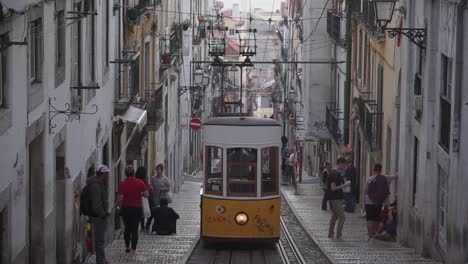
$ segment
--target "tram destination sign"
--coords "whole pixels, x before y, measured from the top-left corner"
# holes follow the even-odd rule
[[[202,125],[202,122],[200,118],[192,118],[190,121],[189,125],[191,129],[196,130],[197,130],[201,129]]]

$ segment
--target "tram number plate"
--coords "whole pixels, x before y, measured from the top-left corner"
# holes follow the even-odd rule
[[[212,185],[211,187],[212,191],[219,191],[220,190],[219,185]]]

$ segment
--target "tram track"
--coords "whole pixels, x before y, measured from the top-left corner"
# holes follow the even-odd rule
[[[277,245],[279,253],[284,264],[292,264],[294,263],[303,264],[307,263],[298,247],[297,246],[282,217],[280,219],[280,223],[282,236],[280,240]],[[291,255],[294,255],[293,259],[291,259]]]

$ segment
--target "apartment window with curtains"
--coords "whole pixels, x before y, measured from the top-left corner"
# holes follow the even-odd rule
[[[86,81],[87,79],[87,86],[96,86],[96,15],[87,15],[86,30],[86,46],[87,58],[88,56],[87,62],[88,66],[86,67],[88,71]],[[86,0],[84,8],[86,12],[96,12],[95,4],[95,0]],[[88,89],[87,94],[86,101],[88,102],[94,97],[96,93],[96,89]]]
[[[38,18],[30,22],[30,64],[29,62],[30,68],[30,81],[36,83],[42,83],[43,57],[43,25],[42,18]]]
[[[439,133],[439,143],[445,151],[449,152],[450,148],[451,116],[451,108],[452,86],[452,60],[444,55],[442,55],[442,65],[441,80],[442,80],[440,92],[440,117],[439,122],[440,126]]]

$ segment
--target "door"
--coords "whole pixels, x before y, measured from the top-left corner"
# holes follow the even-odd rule
[[[43,264],[45,255],[44,244],[43,240],[44,236],[43,232],[44,228],[44,182],[43,159],[43,138],[42,133],[29,144],[29,217],[29,221],[28,225],[29,229],[29,264]]]
[[[447,222],[447,194],[448,178],[448,174],[439,167],[438,171],[439,177],[438,203],[438,242],[439,246],[445,253],[446,249],[446,243],[447,225],[446,220]]]
[[[66,198],[65,193],[65,179],[66,181],[65,172],[65,145],[63,142],[55,151],[55,179],[56,177],[55,186],[55,203],[56,240],[56,263],[69,263],[69,260],[67,260],[67,250],[69,249],[68,244],[70,239],[66,237],[65,232],[65,202]]]

